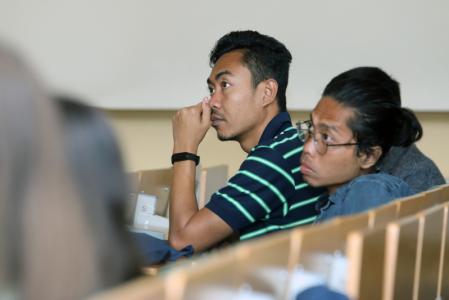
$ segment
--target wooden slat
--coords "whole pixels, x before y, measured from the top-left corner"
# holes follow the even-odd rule
[[[420,227],[420,221],[418,216],[414,215],[388,224],[386,234],[386,239],[384,271],[383,300],[392,300],[413,299],[413,285],[415,278],[415,272],[417,255],[419,251],[418,247],[418,238]]]
[[[439,285],[438,289],[440,296],[441,294],[441,299],[449,299],[449,203],[445,203],[444,208],[444,220],[442,234],[444,237],[442,243],[442,252],[440,264],[439,269],[440,269],[439,274],[440,272]]]
[[[351,299],[381,299],[382,295],[385,249],[385,242],[386,226],[379,226],[374,228],[369,228],[352,232],[348,235],[346,252],[348,260],[347,292]]]
[[[441,257],[441,250],[443,235],[444,218],[445,214],[443,205],[439,205],[419,213],[420,218],[423,218],[423,236],[421,240],[422,244],[419,271],[417,275],[418,293],[418,299],[424,300],[429,299],[436,299],[438,294],[439,269]]]

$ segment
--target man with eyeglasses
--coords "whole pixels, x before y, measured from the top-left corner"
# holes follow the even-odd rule
[[[372,67],[360,67],[342,73],[331,80],[325,88],[321,99],[311,113],[310,120],[297,124],[298,134],[305,144],[301,159],[301,172],[306,182],[315,187],[324,187],[327,191],[327,197],[323,197],[317,222],[321,222],[335,217],[357,213],[383,204],[398,198],[410,195],[414,192],[407,183],[398,177],[378,171],[377,167],[393,146],[408,147],[421,138],[422,128],[414,113],[408,109],[400,107],[394,97],[394,91],[388,88],[394,81],[390,76],[378,68]]]

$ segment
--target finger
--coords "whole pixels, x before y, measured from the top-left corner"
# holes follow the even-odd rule
[[[201,102],[202,108],[201,122],[204,124],[210,124],[211,110],[211,108],[209,102],[210,98],[209,97],[205,97]]]

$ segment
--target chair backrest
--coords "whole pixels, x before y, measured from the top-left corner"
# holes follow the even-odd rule
[[[172,174],[172,168],[163,169],[145,170],[139,171],[139,179],[137,187],[137,193],[143,193],[149,195],[153,195],[157,197],[156,205],[155,209],[155,213],[161,216],[167,216],[168,204],[169,189],[171,184]]]
[[[297,254],[296,263],[303,266],[307,270],[313,270],[311,263],[315,262],[314,256],[317,254],[334,254],[336,251],[344,253],[346,249],[346,237],[349,232],[354,230],[368,227],[369,221],[369,215],[366,213],[351,215],[353,216],[340,217],[325,223],[311,226],[306,229],[298,229],[300,230],[304,230],[301,237],[301,241],[299,251]]]
[[[441,186],[441,197],[443,198],[443,202],[448,202],[449,200],[449,183],[446,184]]]
[[[406,217],[415,214],[432,206],[436,204],[433,197],[429,197],[427,192],[423,192],[418,194],[411,196],[403,198],[397,201],[398,208],[398,212],[397,217],[400,218]]]
[[[213,193],[214,193],[227,184],[228,176],[228,165],[219,165],[215,166],[201,169],[201,174],[199,178],[198,195],[197,193],[198,201],[198,207],[201,208],[205,206],[210,199]]]
[[[387,225],[386,232],[386,241],[384,267],[383,300],[400,299],[413,299],[414,290],[413,285],[415,278],[415,273],[417,256],[420,252],[418,240],[419,233],[422,229],[422,223],[417,215],[414,215],[395,221]]]
[[[370,220],[369,221],[369,226],[370,228],[386,226],[388,223],[396,219],[398,215],[398,210],[399,206],[397,202],[395,201],[394,201],[374,209],[369,210],[368,212]]]
[[[197,260],[189,266],[179,270],[184,273],[185,277],[183,284],[181,299],[191,300],[214,299],[229,299],[229,295],[235,295],[239,289],[242,273],[239,256],[246,255],[245,251],[241,252],[238,247],[233,247],[207,254]]]
[[[447,206],[439,205],[425,210],[415,215],[395,221],[388,226],[388,236],[386,236],[387,231],[384,225],[352,232],[348,236],[347,244],[348,270],[347,288],[349,296],[353,299],[381,299],[382,284],[386,284],[386,289],[390,291],[386,299],[407,299],[413,295],[414,299],[435,299],[439,293],[438,283],[442,282],[440,277],[442,272],[442,249],[444,240]],[[385,256],[384,250],[386,237],[389,255]],[[385,280],[394,280],[390,284],[383,282]]]
[[[369,211],[370,219],[369,227],[374,227],[383,226],[396,219],[406,217],[417,213],[435,205],[437,205],[449,201],[449,183],[424,192],[407,197],[399,199]]]
[[[294,266],[293,265],[291,253],[294,253],[299,246],[299,237],[297,233],[290,231],[282,231],[265,237],[245,242],[238,246],[240,251],[246,253],[240,256],[240,260],[239,264],[242,268],[242,280],[241,285],[249,286],[252,290],[266,294],[272,295],[275,299],[284,298],[288,283],[288,279]]]
[[[150,195],[155,195],[157,198],[155,214],[168,217],[168,199],[172,177],[172,168],[167,168],[165,169],[143,170],[129,174],[134,187],[133,190],[136,193],[142,193]],[[228,175],[228,165],[221,165],[204,168],[198,165],[196,174],[195,185],[198,207],[201,208],[207,203],[213,193],[226,184]]]

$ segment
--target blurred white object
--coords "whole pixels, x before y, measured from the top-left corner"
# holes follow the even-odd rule
[[[139,193],[137,197],[135,212],[134,219],[134,227],[142,227],[149,226],[151,219],[154,214],[157,200],[156,196],[142,193]]]
[[[189,291],[187,297],[186,295],[186,300],[208,300],[212,299],[217,300],[272,300],[276,299],[274,296],[261,292],[253,290],[250,286],[243,284],[240,288],[236,289],[229,286],[209,284],[197,289]]]
[[[325,277],[321,274],[313,272],[306,271],[300,267],[294,269],[289,279],[289,282],[287,295],[287,299],[296,299],[297,294],[311,287],[321,285],[325,285],[326,281]]]

